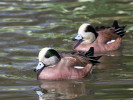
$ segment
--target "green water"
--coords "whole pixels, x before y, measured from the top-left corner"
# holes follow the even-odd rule
[[[61,99],[84,100],[133,100],[133,1],[131,0],[65,0],[4,0],[0,0],[0,100],[57,100]],[[94,69],[91,76],[86,78],[77,80],[55,81],[43,81],[41,82],[36,80],[36,73],[33,72],[34,66],[35,68],[39,60],[37,59],[39,50],[44,47],[52,47],[58,50],[71,50],[73,42],[71,40],[72,37],[76,36],[78,29],[81,24],[86,22],[95,25],[93,26],[102,25],[112,25],[113,20],[118,20],[121,25],[127,25],[126,30],[127,32],[123,39],[122,47],[119,50],[102,54],[104,55],[102,59],[102,63],[96,66],[96,69]],[[37,95],[36,92],[38,90],[43,92],[42,96]]]

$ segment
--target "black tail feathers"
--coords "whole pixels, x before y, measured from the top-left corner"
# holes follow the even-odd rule
[[[115,29],[115,34],[120,35],[118,36],[123,37],[124,36],[126,31],[124,31],[124,30],[126,26],[119,26],[118,21],[116,20],[114,20],[112,27],[116,28]]]
[[[112,27],[119,28],[118,21],[116,20],[114,20]]]
[[[94,47],[90,47],[89,52],[88,50],[85,54],[85,56],[94,56]]]
[[[90,58],[89,62],[93,64],[94,65],[98,63],[100,63],[100,62],[96,60],[98,60],[103,56],[96,56],[95,58],[94,53],[94,47],[90,47],[90,49],[86,52],[79,52],[79,54],[78,55]]]
[[[101,63],[99,61],[95,60],[91,60],[93,59],[89,60],[91,64],[92,63],[94,65],[99,64],[97,63]]]
[[[94,56],[94,47],[90,47],[90,49],[86,52],[79,52],[78,55],[86,57]]]
[[[99,56],[95,57],[93,56],[88,58],[95,60],[99,60],[102,56]]]
[[[90,58],[90,60],[89,61],[94,65],[98,63],[100,63],[100,62],[96,60],[98,60],[103,56],[96,56],[95,58],[94,53],[94,47],[91,47],[88,52],[86,52],[85,56]]]
[[[94,65],[98,63],[100,63],[100,62],[96,60],[98,60],[103,56],[95,56],[97,57],[93,56],[88,58],[90,58],[89,62],[90,60],[90,64],[91,63]]]
[[[96,56],[98,57],[89,57],[92,58],[88,61],[92,64],[92,66],[89,72],[91,74],[92,71],[94,66],[95,65],[101,62],[97,61],[97,60],[101,58],[101,56]]]
[[[91,47],[89,51],[86,53],[87,57],[91,58],[90,59],[89,61],[94,65],[98,63],[100,63],[100,62],[96,60],[98,60],[103,56],[94,56],[94,47]]]

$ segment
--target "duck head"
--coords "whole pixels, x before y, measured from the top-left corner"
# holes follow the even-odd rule
[[[93,43],[91,42],[95,41],[96,37],[97,39],[98,34],[93,27],[94,26],[89,25],[91,24],[85,23],[83,24],[79,27],[78,34],[74,39],[73,37],[73,41],[77,40],[83,43],[84,44]]]
[[[35,71],[42,70],[46,67],[55,65],[56,64],[60,61],[61,57],[60,56],[57,52],[58,51],[53,50],[55,49],[49,48],[44,48],[39,52],[38,59],[39,57],[39,62],[37,66],[34,70]]]

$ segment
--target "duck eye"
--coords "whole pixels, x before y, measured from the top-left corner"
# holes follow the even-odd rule
[[[47,58],[51,57],[49,55],[45,55],[46,59]]]
[[[49,57],[53,56],[53,54],[50,50],[46,53],[45,58],[51,58]]]

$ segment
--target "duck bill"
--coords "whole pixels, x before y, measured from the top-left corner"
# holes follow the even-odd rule
[[[73,40],[71,41],[76,41],[75,37],[71,39]]]
[[[80,45],[83,41],[84,40],[76,40],[73,46],[73,50],[74,49]]]
[[[41,62],[39,62],[37,66],[34,70],[35,72],[39,70],[44,68],[45,66],[46,65]]]
[[[78,40],[83,40],[83,37],[79,34],[71,40],[75,41]]]
[[[36,70],[38,69],[34,68],[34,72],[38,71]]]

